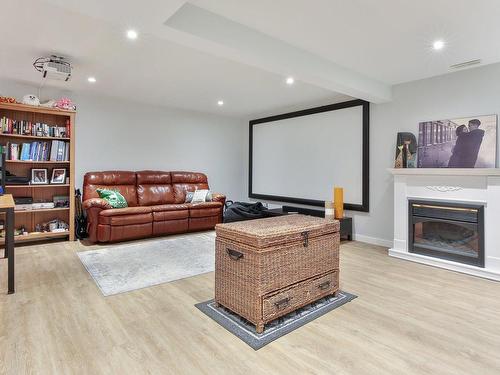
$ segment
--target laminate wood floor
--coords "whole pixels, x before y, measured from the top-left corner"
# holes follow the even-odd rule
[[[0,260],[0,374],[318,374],[388,374],[493,375],[500,374],[500,283],[490,281],[392,258],[387,255],[387,249],[357,242],[345,243],[341,246],[341,288],[359,296],[353,301],[257,351],[253,350],[195,308],[193,304],[212,298],[214,277],[211,273],[110,297],[103,297],[75,253],[90,249],[77,242],[21,247],[17,249],[17,294],[6,296],[6,260]]]

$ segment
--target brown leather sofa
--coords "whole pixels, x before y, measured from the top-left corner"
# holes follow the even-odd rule
[[[226,197],[221,194],[212,193],[212,201],[197,204],[185,203],[186,192],[198,189],[209,189],[207,177],[204,173],[149,171],[116,171],[90,172],[85,174],[83,186],[83,206],[87,213],[89,238],[90,242],[114,242],[168,234],[213,229],[217,223],[222,222],[223,207]],[[98,187],[119,191],[126,199],[129,207],[113,209],[106,201],[100,198],[97,192]]]

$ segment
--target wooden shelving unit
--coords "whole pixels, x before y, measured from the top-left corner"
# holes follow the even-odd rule
[[[71,164],[71,162],[69,161],[34,161],[16,160],[6,160],[6,163],[9,164],[31,164],[35,165],[48,164]]]
[[[27,235],[17,236],[15,238],[15,243],[22,243],[34,241],[41,241],[55,239],[67,239],[70,235],[69,231],[65,232],[41,233],[31,233]],[[0,238],[0,245],[4,245],[5,240],[2,238]]]
[[[27,135],[7,134],[0,133],[0,144],[4,145],[8,142],[21,143],[29,143],[36,140],[45,141],[60,140],[70,143],[69,161],[14,161],[6,160],[5,169],[18,176],[29,176],[32,168],[47,168],[49,179],[53,168],[66,168],[69,179],[69,184],[25,185],[6,185],[6,192],[11,194],[15,197],[32,197],[34,201],[41,200],[52,201],[53,196],[69,196],[70,208],[61,208],[15,211],[15,228],[25,227],[30,234],[15,237],[16,243],[54,239],[61,239],[74,240],[74,198],[75,150],[74,133],[76,112],[18,104],[0,103],[0,118],[4,116],[16,120],[21,120],[44,123],[54,126],[65,126],[69,119],[70,131],[70,137],[44,137]],[[54,219],[59,219],[69,223],[69,230],[65,232],[34,233],[36,224],[47,222]],[[4,240],[0,238],[0,245],[4,244]]]

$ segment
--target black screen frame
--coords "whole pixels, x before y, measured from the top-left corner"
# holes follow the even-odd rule
[[[361,106],[362,108],[362,204],[344,203],[344,209],[354,211],[369,212],[369,138],[370,116],[370,103],[363,100],[358,99],[349,101],[311,108],[253,120],[249,121],[249,169],[248,184],[249,198],[314,206],[324,207],[325,201],[320,200],[262,194],[253,193],[252,183],[253,167],[253,127],[258,124],[311,115],[320,113]]]

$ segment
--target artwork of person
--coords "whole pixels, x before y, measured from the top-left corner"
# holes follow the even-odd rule
[[[457,139],[450,158],[448,165],[449,168],[474,168],[476,163],[485,132],[479,128],[481,124],[480,120],[476,119],[469,120],[468,126],[464,125],[460,125],[456,130]]]
[[[66,170],[64,169],[54,169],[52,172],[51,184],[64,184],[65,182]]]
[[[468,117],[419,122],[418,147],[417,151],[419,168],[496,168],[497,134],[497,114]]]
[[[414,134],[406,132],[399,132],[397,135],[397,142],[395,162],[395,168],[413,168],[416,166],[417,144],[416,138]]]
[[[46,184],[48,183],[47,174],[47,169],[33,169],[32,172],[31,183],[34,184]]]

